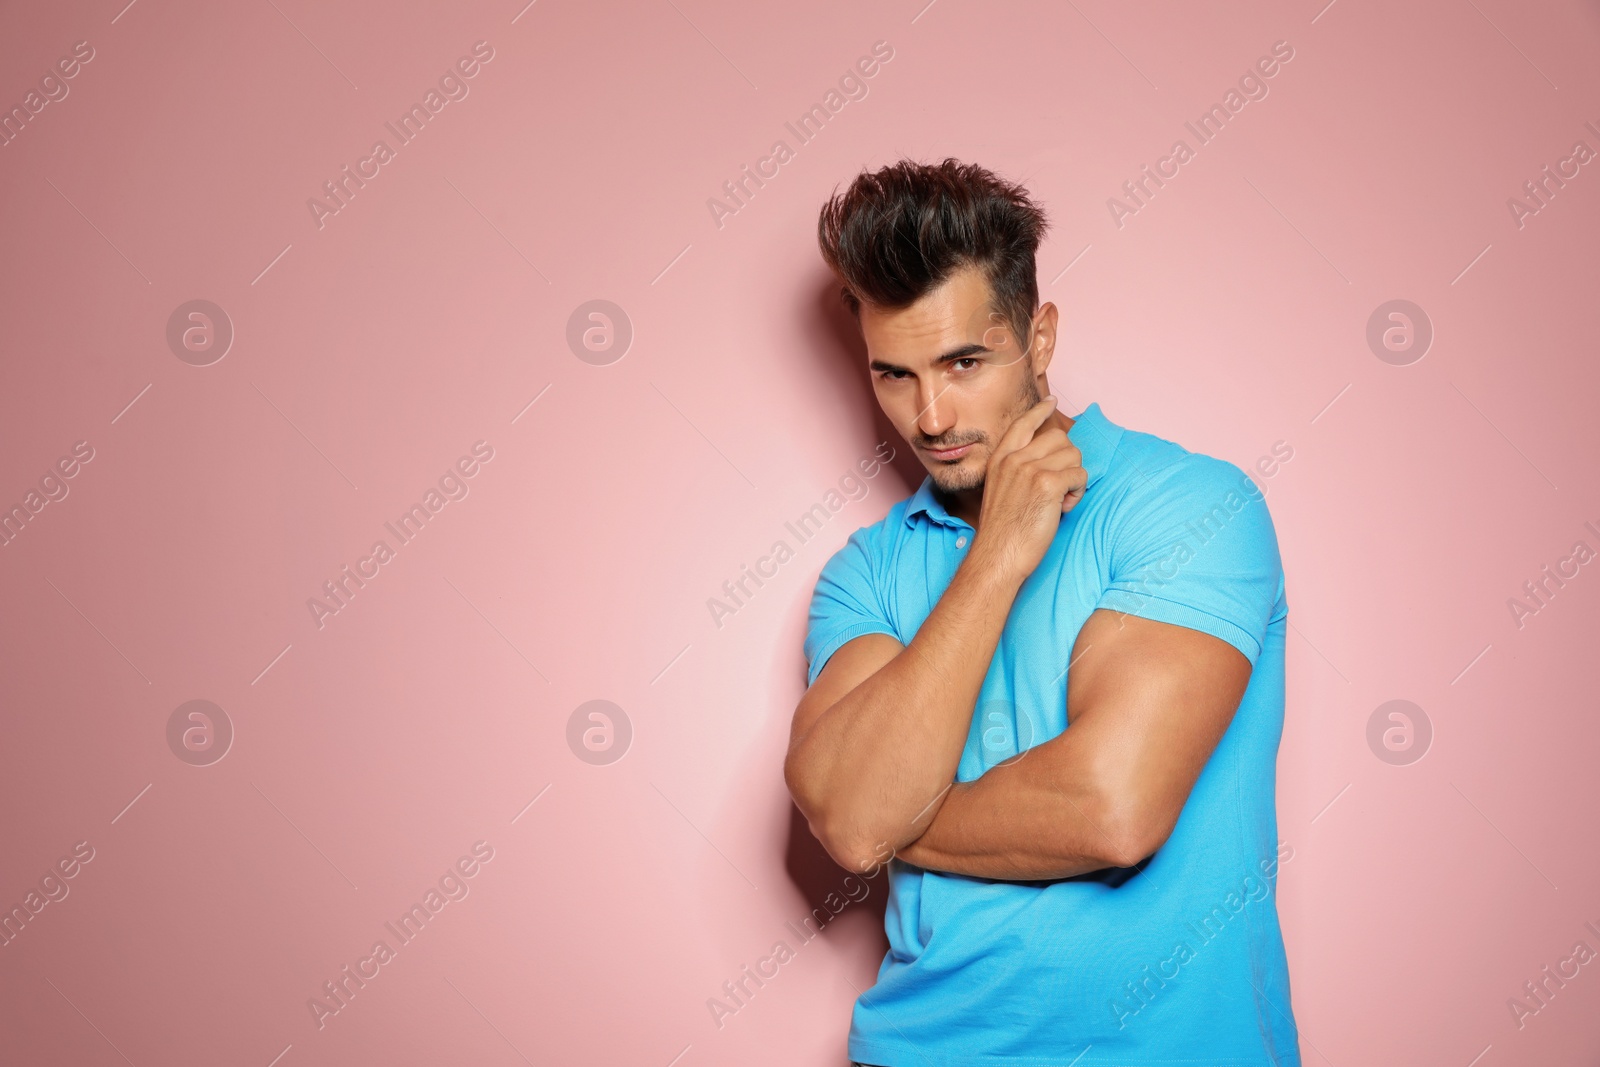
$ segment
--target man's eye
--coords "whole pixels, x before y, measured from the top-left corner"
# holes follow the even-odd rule
[[[964,357],[953,362],[958,363],[970,363],[976,365],[979,361],[974,357]]]
[[[888,380],[899,380],[903,377],[905,373],[904,371],[895,370],[882,372],[881,377]]]

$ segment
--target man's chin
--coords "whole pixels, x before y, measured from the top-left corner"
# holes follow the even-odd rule
[[[943,466],[936,469],[930,469],[929,473],[936,488],[947,494],[969,491],[982,488],[984,482],[984,471],[980,469],[971,471],[966,470],[959,466],[953,467]]]

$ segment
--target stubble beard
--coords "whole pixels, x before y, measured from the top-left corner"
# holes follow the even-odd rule
[[[973,463],[969,466],[936,467],[929,471],[936,487],[941,491],[948,494],[979,490],[985,485],[987,458],[983,464]],[[1019,393],[1015,407],[1005,425],[996,436],[995,441],[1023,414],[1042,399],[1035,378],[1030,373],[1024,377],[1024,387]]]

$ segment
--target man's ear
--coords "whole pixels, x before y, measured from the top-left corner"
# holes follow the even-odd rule
[[[1044,375],[1052,360],[1057,334],[1058,310],[1053,303],[1045,302],[1035,319],[1034,334],[1030,356],[1033,361],[1033,372],[1036,377]]]

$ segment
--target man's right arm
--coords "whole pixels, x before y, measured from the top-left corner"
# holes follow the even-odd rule
[[[867,634],[850,640],[833,654],[796,709],[784,771],[787,785],[815,835],[837,862],[850,869],[863,869],[881,858],[881,844],[898,849],[919,837],[931,821],[945,792],[953,782],[979,692],[1023,575],[984,561],[976,543],[908,647],[886,633]]]
[[[785,767],[785,782],[816,837],[842,866],[861,870],[877,861],[885,844],[896,850],[917,839],[932,821],[955,776],[981,688],[1018,590],[1040,561],[1060,525],[1062,513],[1074,507],[1087,484],[1080,453],[1057,422],[1042,430],[1055,413],[1055,397],[1046,397],[1011,424],[989,459],[977,532],[963,561],[908,646],[882,633],[858,636],[834,652],[796,709]]]

